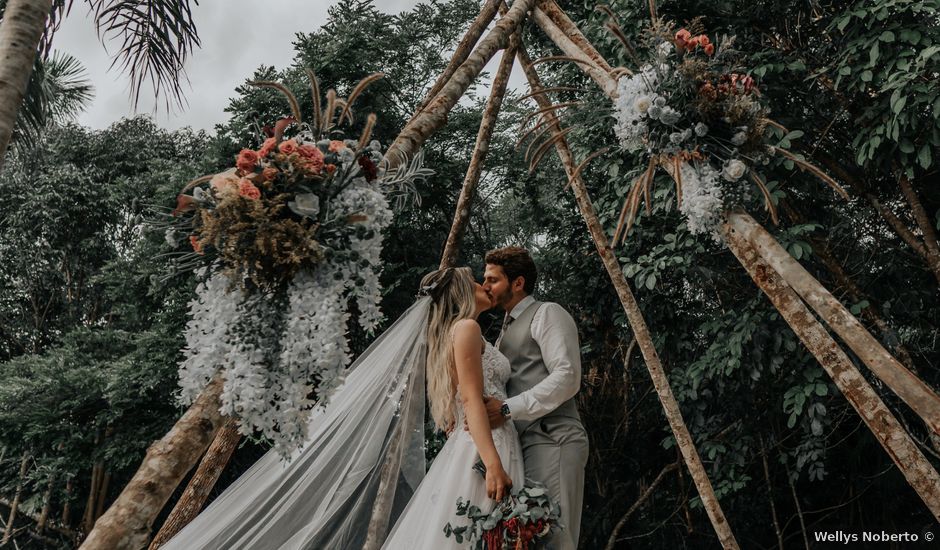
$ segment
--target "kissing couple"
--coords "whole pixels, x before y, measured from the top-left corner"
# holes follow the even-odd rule
[[[527,249],[509,246],[486,253],[483,283],[474,280],[470,267],[442,268],[423,277],[417,302],[355,361],[345,381],[325,407],[311,416],[309,441],[284,464],[273,451],[263,457],[163,548],[354,549],[437,550],[464,546],[444,534],[444,524],[460,524],[455,510],[459,497],[488,512],[514,487],[521,488],[527,479],[540,483],[561,509],[560,526],[542,543],[548,549],[575,550],[578,542],[588,442],[574,399],[580,388],[581,372],[578,330],[571,316],[558,304],[536,300],[537,268]],[[423,401],[427,401],[435,425],[449,436],[425,475],[424,466]],[[485,341],[477,317],[495,306],[505,311],[502,329],[495,344]],[[389,507],[381,502],[379,487],[395,488]],[[485,468],[485,479],[473,468],[481,459]]]

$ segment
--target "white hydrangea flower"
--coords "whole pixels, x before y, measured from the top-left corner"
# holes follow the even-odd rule
[[[651,66],[647,65],[634,75],[621,77],[618,83],[618,97],[615,101],[615,109],[614,114],[616,121],[614,129],[622,147],[628,151],[635,152],[643,148],[647,128],[645,120],[653,101],[654,91],[650,86],[656,87],[657,78],[655,71]]]
[[[723,203],[722,190],[719,180],[719,172],[709,164],[703,162],[694,164],[683,163],[680,169],[682,184],[682,200],[680,206],[681,213],[686,217],[687,227],[692,234],[707,234],[712,236],[717,242],[721,242],[719,227],[722,220]]]

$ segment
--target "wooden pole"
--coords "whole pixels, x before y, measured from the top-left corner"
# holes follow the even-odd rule
[[[723,236],[730,249],[808,349],[816,358],[889,455],[896,465],[936,518],[940,522],[940,477],[874,390],[797,294],[732,222],[723,225]]]
[[[217,377],[208,386],[176,424],[162,439],[152,444],[136,473],[112,505],[98,520],[80,548],[84,550],[127,550],[144,548],[148,545],[153,522],[181,481],[208,447],[224,420],[219,410],[219,403],[223,382],[221,377]]]
[[[804,300],[871,370],[875,375],[887,385],[919,415],[934,433],[940,434],[940,397],[923,381],[907,369],[886,350],[845,307],[796,260],[757,222],[749,214],[742,212],[728,213],[729,224],[753,246],[763,259]]]
[[[224,424],[218,431],[179,500],[150,545],[148,550],[156,550],[172,538],[199,514],[217,481],[242,437],[238,431],[237,422],[233,417],[227,417]]]
[[[655,389],[684,460],[696,486],[707,514],[723,548],[739,548],[736,540],[725,517],[680,411],[642,313],[608,241],[606,234],[598,219],[583,180],[575,174],[576,164],[566,140],[562,137],[555,142],[556,151],[568,176],[580,211],[620,300],[640,348]],[[531,65],[531,60],[521,44],[517,55],[528,79],[532,93],[543,89],[537,73]],[[555,136],[562,130],[553,112],[547,111],[545,116],[550,118]],[[536,93],[534,97],[542,109],[552,104],[545,95]]]
[[[13,501],[10,505],[10,511],[6,525],[0,545],[3,546],[10,542],[13,534],[15,521],[19,506],[21,502],[23,490],[25,483],[25,478],[28,468],[28,464],[30,456],[28,452],[24,452],[18,474],[18,480]]]
[[[492,135],[503,100],[515,57],[517,46],[514,35],[507,49],[503,52],[500,64],[493,82],[478,133],[474,149],[459,196],[453,222],[444,248],[440,268],[455,266],[460,242],[470,218],[471,203],[476,192],[484,163],[488,152]]]
[[[448,65],[437,79],[421,102],[413,115],[412,120],[434,99],[443,87],[451,78],[459,66],[464,63],[485,29],[495,17],[501,0],[487,0],[476,19],[472,22],[469,28],[459,43]]]
[[[414,155],[430,135],[446,123],[447,114],[459,100],[495,53],[508,45],[510,36],[526,17],[536,0],[516,0],[506,13],[468,56],[433,100],[405,126],[387,151],[385,157],[389,169],[395,168],[404,159]]]

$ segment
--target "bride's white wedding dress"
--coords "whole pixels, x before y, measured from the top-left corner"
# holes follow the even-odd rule
[[[468,499],[484,511],[491,511],[497,502],[487,497],[484,477],[472,468],[480,458],[469,432],[462,428],[465,417],[458,387],[456,428],[450,436],[387,538],[383,548],[391,550],[429,550],[465,548],[465,544],[458,544],[453,537],[445,537],[443,529],[448,521],[455,527],[467,524],[467,519],[455,516],[457,498]],[[504,467],[516,488],[521,488],[524,483],[523,457],[519,438],[512,422],[507,422],[492,431],[493,440]],[[487,341],[482,357],[484,394],[503,400],[507,399],[505,387],[510,374],[509,360]]]

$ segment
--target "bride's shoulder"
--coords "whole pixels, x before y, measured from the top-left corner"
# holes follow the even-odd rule
[[[462,319],[455,323],[452,330],[455,338],[462,337],[474,337],[479,338],[482,333],[479,323],[474,319]]]

